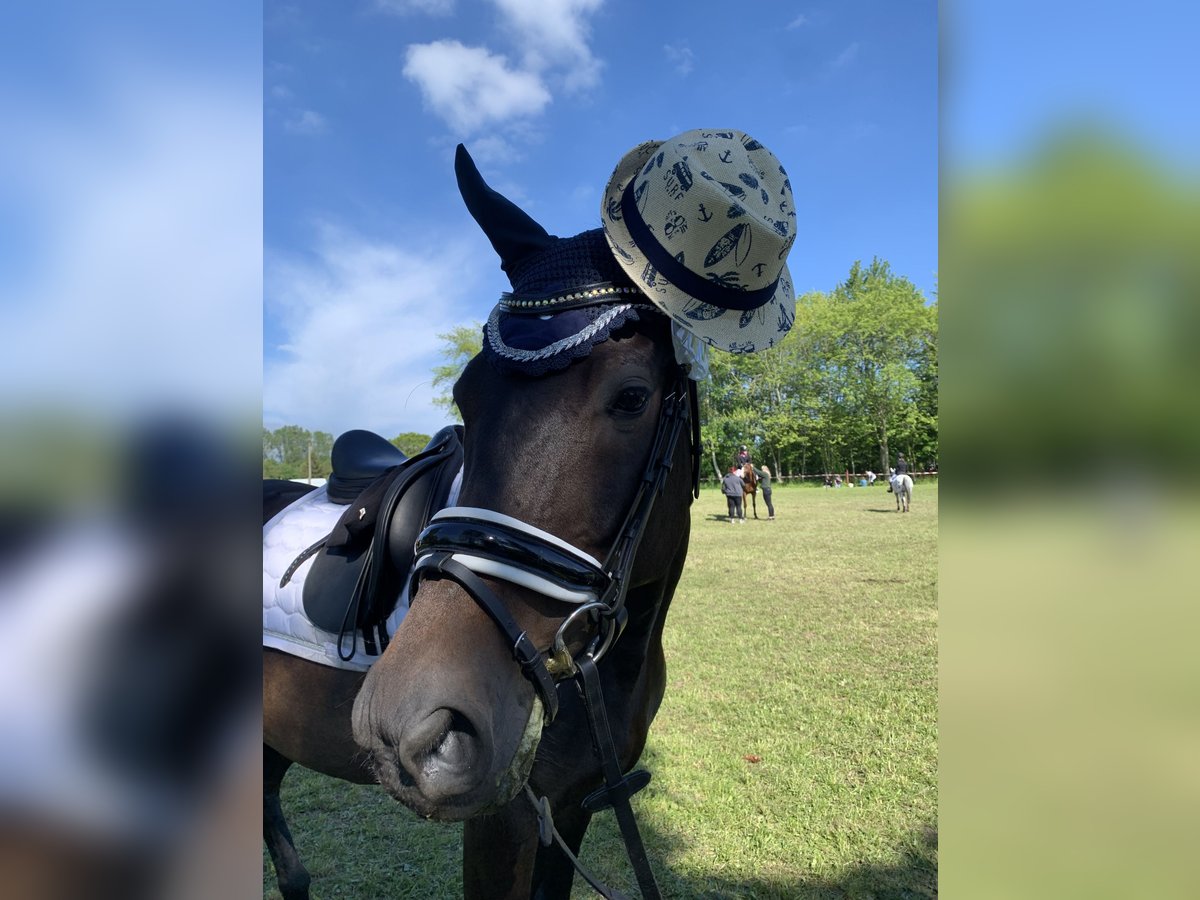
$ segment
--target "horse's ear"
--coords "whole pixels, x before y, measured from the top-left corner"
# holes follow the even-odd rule
[[[548,247],[557,240],[520,208],[487,185],[463,144],[459,144],[456,149],[455,172],[460,192],[470,213],[485,233],[501,260],[501,266],[506,274],[511,274],[512,267],[530,255]]]

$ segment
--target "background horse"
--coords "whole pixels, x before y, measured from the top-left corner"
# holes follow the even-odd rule
[[[742,469],[743,487],[743,518],[745,518],[745,510],[749,505],[753,505],[753,515],[757,520],[756,497],[758,486],[758,478],[751,463],[745,463]]]
[[[564,551],[568,570],[585,555],[624,573],[620,637],[617,619],[581,615],[585,608],[553,597],[545,585],[562,574],[525,574],[525,583],[463,571],[451,553],[432,553],[413,571],[411,606],[384,653],[366,674],[335,670],[267,649],[264,660],[264,835],[285,899],[308,898],[309,875],[299,861],[279,805],[278,786],[292,761],[336,777],[380,784],[405,805],[426,818],[464,822],[463,892],[467,898],[568,898],[575,870],[559,846],[541,844],[533,796],[547,800],[563,844],[577,854],[596,804],[583,801],[610,780],[592,749],[592,717],[582,689],[557,690],[554,681],[588,665],[586,648],[598,646],[597,625],[612,621],[587,696],[602,696],[616,766],[625,773],[639,757],[667,684],[661,638],[665,617],[687,553],[698,441],[664,436],[664,422],[694,420],[694,391],[684,385],[666,318],[647,309],[560,372],[535,378],[501,372],[480,355],[469,362],[453,393],[465,423],[463,480],[455,512],[472,518],[457,540],[491,534],[518,543],[536,533],[542,546]],[[539,226],[509,210],[504,236],[488,234],[508,268],[519,249],[547,238]],[[530,481],[524,459],[540,458],[542,477]],[[638,460],[641,472],[624,466],[614,478],[611,459]],[[436,519],[417,544],[435,545]],[[529,650],[553,645],[559,650],[550,658]],[[486,202],[509,204],[489,189]]]
[[[894,469],[889,469],[889,484],[888,491],[896,494],[897,511],[909,512],[913,483],[911,476],[907,474],[897,475]]]

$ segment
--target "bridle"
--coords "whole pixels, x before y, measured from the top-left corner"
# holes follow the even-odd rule
[[[585,799],[584,805],[590,812],[613,806],[644,898],[659,897],[628,799],[650,780],[647,772],[622,773],[610,732],[596,664],[609,652],[629,620],[625,602],[634,561],[657,498],[661,495],[672,468],[676,446],[686,424],[691,423],[692,496],[698,496],[700,448],[696,386],[681,366],[674,366],[671,391],[664,397],[648,461],[620,530],[603,562],[553,535],[520,520],[490,510],[468,507],[450,507],[436,514],[416,541],[416,561],[410,577],[409,596],[415,598],[420,579],[454,581],[486,612],[511,644],[512,655],[541,698],[547,725],[554,720],[558,710],[557,682],[577,677],[606,785]],[[560,625],[549,648],[537,648],[481,576],[502,579],[560,601],[577,605]],[[621,898],[620,894],[605,888],[584,870],[555,830],[546,797],[539,799],[526,784],[525,791],[538,813],[540,838],[546,847],[555,839],[586,880],[605,897]],[[574,656],[568,649],[574,630],[587,625],[582,652]]]
[[[586,621],[596,630],[582,654],[599,663],[620,634],[628,617],[625,604],[633,562],[656,500],[661,493],[672,468],[676,445],[685,425],[692,422],[693,492],[699,470],[698,420],[692,411],[696,385],[676,366],[672,389],[663,401],[649,457],[631,506],[603,563],[560,538],[513,517],[477,507],[449,507],[435,514],[416,540],[416,561],[410,575],[410,597],[415,597],[420,580],[454,580],[485,610],[511,643],[514,657],[541,696],[548,724],[556,717],[558,706],[554,680],[576,675],[579,661],[567,650],[571,630]],[[478,576],[496,577],[577,607],[563,620],[549,649],[538,649],[519,627],[501,600]]]

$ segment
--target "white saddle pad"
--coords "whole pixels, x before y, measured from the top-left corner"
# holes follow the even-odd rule
[[[355,651],[349,660],[341,658],[338,649],[338,635],[319,628],[308,619],[303,607],[303,585],[316,555],[301,564],[286,585],[280,588],[280,581],[289,566],[304,549],[329,534],[347,507],[329,501],[326,488],[322,486],[300,498],[275,516],[264,526],[263,543],[263,645],[318,663],[341,669],[365,672],[377,658],[380,650],[369,654],[359,633]],[[393,635],[408,609],[408,594],[406,586],[395,609],[386,622],[387,635]],[[349,650],[352,635],[348,632],[343,641],[344,648]]]

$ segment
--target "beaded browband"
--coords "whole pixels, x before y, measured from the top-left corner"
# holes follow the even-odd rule
[[[642,295],[642,291],[632,285],[618,285],[611,282],[597,282],[566,293],[556,293],[538,296],[525,293],[518,294],[509,292],[502,293],[499,303],[501,310],[510,313],[540,315],[588,306],[606,302],[611,298]]]

